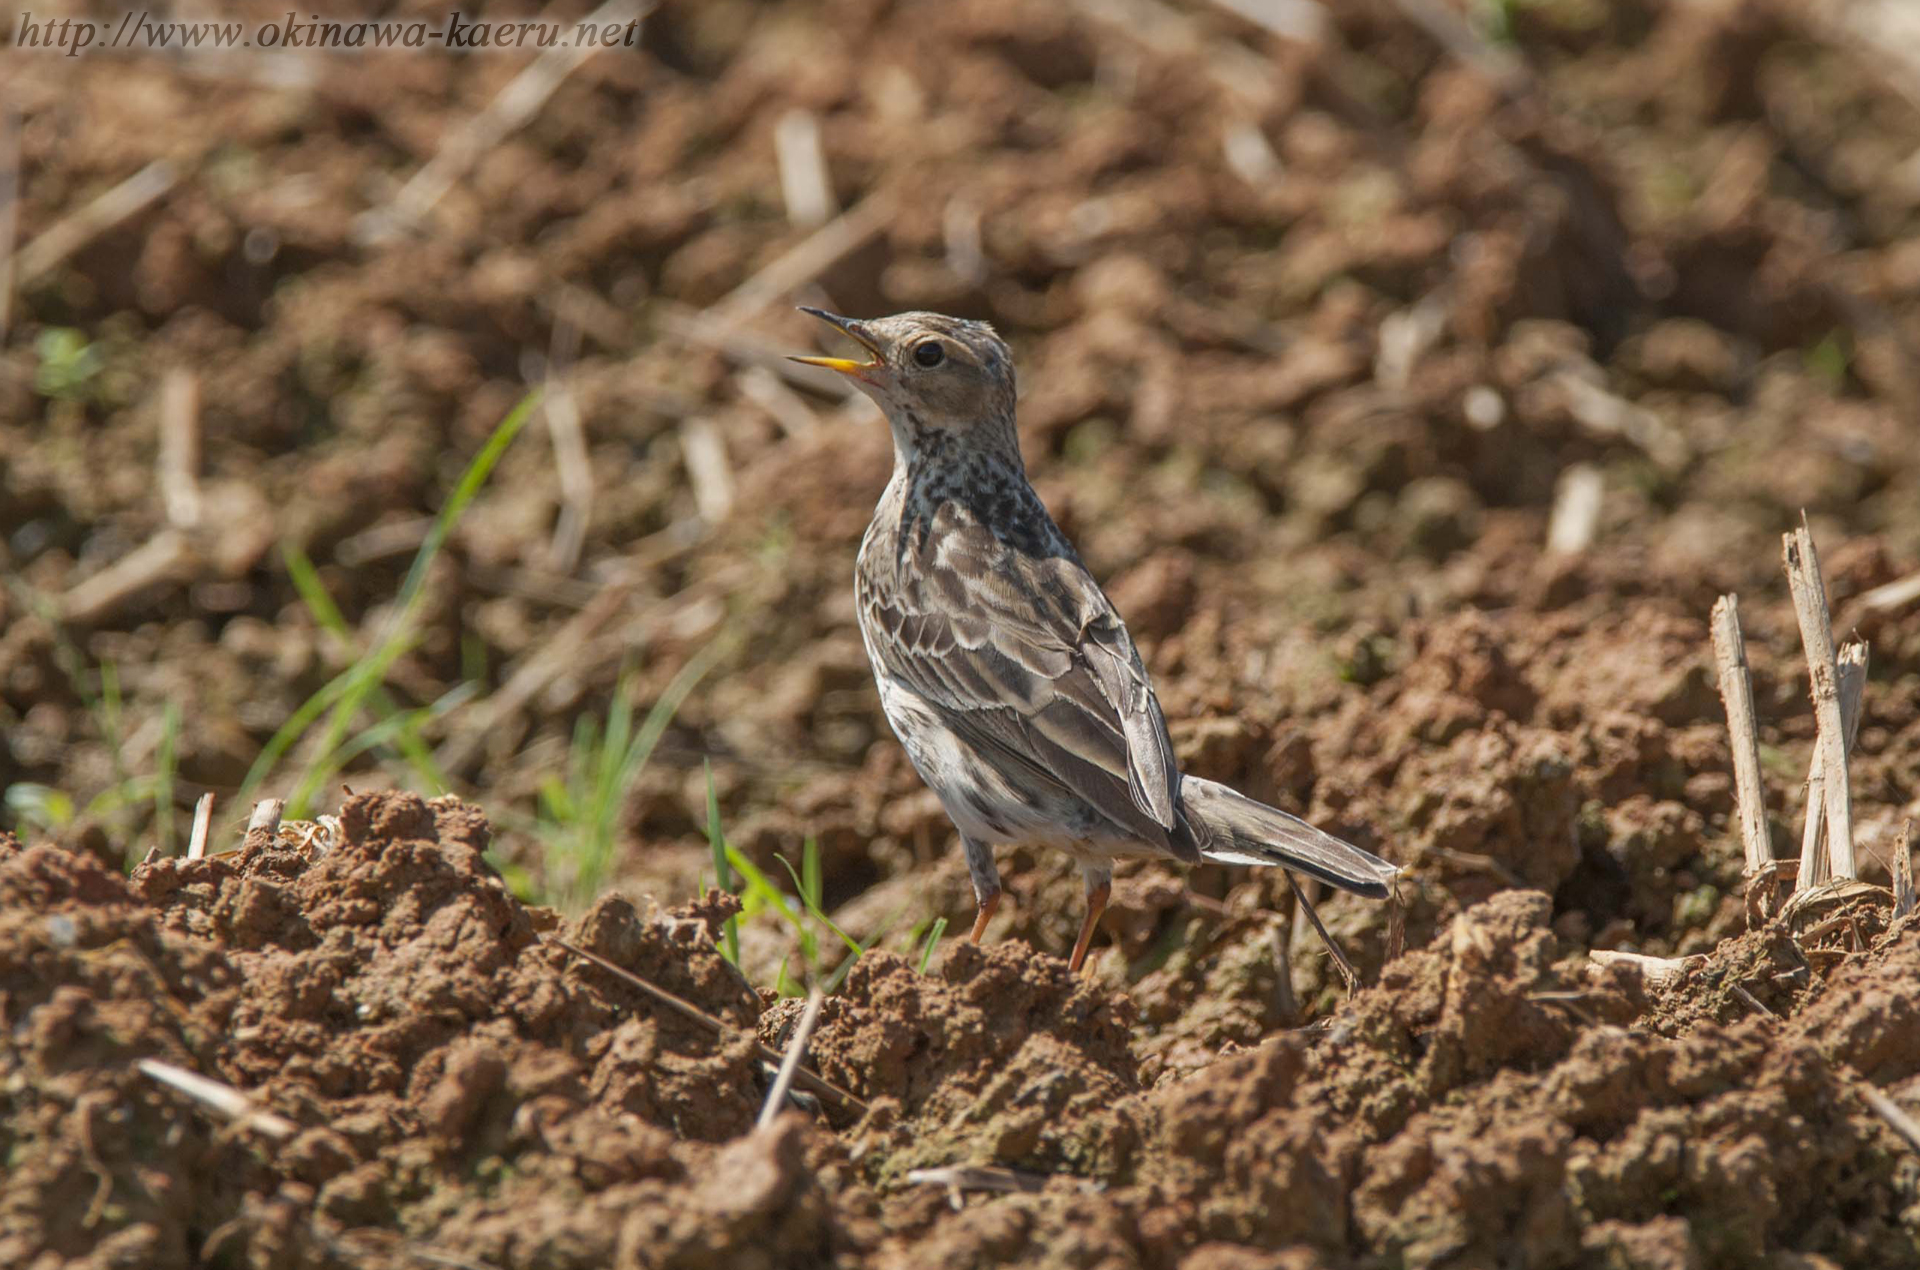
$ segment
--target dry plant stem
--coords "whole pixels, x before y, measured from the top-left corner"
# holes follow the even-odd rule
[[[776,300],[817,279],[824,272],[880,234],[894,213],[893,200],[876,192],[808,236],[745,281],[707,310],[705,315],[726,332],[753,317]]]
[[[578,565],[591,517],[594,495],[592,473],[580,410],[564,374],[578,353],[580,327],[562,317],[553,323],[542,408],[553,450],[561,501],[548,551],[548,565],[556,574],[571,574]]]
[[[29,286],[57,265],[118,224],[157,201],[173,188],[181,176],[174,165],[163,159],[151,163],[46,230],[20,250],[14,266],[19,286]]]
[[[416,228],[447,193],[487,153],[533,118],[562,83],[598,49],[582,43],[578,46],[556,46],[543,51],[495,96],[488,106],[457,129],[426,164],[410,178],[389,203],[358,218],[354,236],[370,246],[388,242]],[[652,7],[639,8],[633,0],[610,0],[584,19],[586,23],[611,25],[642,18]]]
[[[1844,725],[1839,698],[1837,668],[1830,621],[1817,554],[1809,529],[1805,525],[1783,536],[1783,556],[1810,671],[1812,694],[1819,731],[1816,744],[1822,755],[1823,796],[1831,874],[1848,878],[1858,877],[1855,861]]]
[[[810,110],[794,109],[783,114],[776,124],[774,141],[780,184],[789,222],[799,229],[811,231],[824,224],[839,210],[824,153],[818,119]]]
[[[1243,121],[1229,126],[1222,138],[1223,157],[1229,169],[1245,183],[1257,187],[1275,183],[1284,176],[1285,168],[1273,146],[1255,123]]]
[[[78,583],[63,596],[61,607],[62,620],[86,624],[107,616],[129,598],[147,587],[175,581],[185,573],[193,558],[192,548],[185,534],[169,527],[100,572]]]
[[[1890,612],[1899,610],[1920,599],[1920,571],[1902,578],[1882,585],[1861,594],[1855,602],[1860,612]]]
[[[1902,829],[1895,843],[1891,868],[1894,898],[1893,915],[1896,920],[1911,915],[1915,910],[1916,900],[1910,853],[1911,849],[1913,825],[1910,819],[1903,823]]]
[[[909,1170],[905,1180],[911,1184],[939,1185],[961,1190],[973,1190],[1003,1193],[1036,1192],[1044,1188],[1047,1179],[1045,1175],[993,1166],[947,1166],[935,1168]]]
[[[1268,59],[1234,41],[1214,37],[1212,33],[1188,15],[1157,0],[1074,0],[1074,6],[1087,16],[1138,42],[1141,46],[1169,55],[1191,57],[1215,80],[1216,84],[1258,114],[1284,95],[1282,71]]]
[[[276,1138],[290,1138],[299,1128],[294,1122],[261,1108],[245,1094],[231,1086],[161,1060],[143,1058],[136,1065],[143,1074],[192,1098],[247,1127],[254,1128]]]
[[[168,522],[176,529],[189,530],[198,525],[202,513],[198,476],[201,458],[201,421],[199,377],[191,370],[178,367],[168,369],[161,381],[159,408],[159,445],[155,468]]]
[[[187,857],[190,861],[204,858],[211,824],[212,810],[215,797],[212,791],[201,795],[196,803],[195,814],[190,835]]]
[[[1407,389],[1414,366],[1441,338],[1455,306],[1454,296],[1449,288],[1443,286],[1434,289],[1408,308],[1394,312],[1380,322],[1374,371],[1375,381],[1389,393],[1399,394]]]
[[[770,371],[757,365],[740,371],[736,378],[741,394],[768,414],[789,437],[807,435],[820,426],[820,421],[802,397]]]
[[[978,203],[963,194],[948,199],[942,211],[942,234],[946,264],[960,277],[975,286],[983,285],[990,275],[990,267],[984,248],[982,233],[983,212]]]
[[[1689,450],[1684,438],[1656,414],[1608,390],[1577,370],[1565,369],[1553,373],[1550,381],[1564,392],[1568,411],[1575,420],[1592,433],[1605,437],[1623,437],[1639,447],[1659,466],[1670,471],[1684,465],[1689,459]]]
[[[1734,769],[1739,827],[1745,855],[1747,882],[1750,892],[1758,884],[1764,884],[1762,909],[1771,912],[1773,883],[1771,843],[1767,827],[1757,731],[1750,676],[1739,618],[1737,595],[1726,594],[1715,603],[1711,617],[1712,638],[1718,670],[1719,689],[1727,717]],[[1755,913],[1749,905],[1750,922]]]
[[[619,613],[632,593],[632,584],[616,584],[606,588],[513,671],[501,688],[475,704],[473,711],[435,753],[436,761],[449,773],[463,770],[502,720],[510,717],[535,695],[576,662],[590,639]]]
[[[104,1215],[113,1190],[113,1176],[100,1156],[95,1137],[93,1112],[112,1102],[112,1096],[103,1090],[96,1090],[84,1095],[76,1101],[74,1108],[77,1131],[75,1135],[82,1159],[96,1179],[96,1190],[81,1221],[82,1229],[93,1230]]]
[[[1406,904],[1396,882],[1388,899],[1388,927],[1383,964],[1395,961],[1406,951]]]
[[[1346,983],[1350,997],[1359,987],[1359,978],[1355,969],[1325,927],[1305,889],[1291,872],[1283,869],[1282,871],[1299,902],[1299,906],[1332,956]]]
[[[716,425],[707,416],[697,415],[683,420],[679,429],[683,459],[699,515],[707,524],[717,526],[728,518],[735,501],[735,482],[723,439]]]
[[[1777,1015],[1751,994],[1749,990],[1739,983],[1730,984],[1732,992],[1751,1008],[1765,1017],[1778,1019]]]
[[[1185,894],[1185,902],[1193,908],[1217,920],[1226,920],[1232,916],[1232,910],[1227,903],[1193,891],[1189,888]]]
[[[873,408],[870,403],[847,378],[828,372],[789,361],[790,345],[776,343],[716,317],[713,313],[662,300],[655,307],[661,323],[674,337],[715,349],[737,365],[760,367],[794,384]],[[689,404],[688,413],[697,408]]]
[[[510,595],[559,609],[580,610],[600,593],[603,585],[547,570],[469,564],[469,578],[475,589],[495,595]]]
[[[825,996],[817,985],[810,989],[808,999],[757,1121],[756,1128],[763,1129],[771,1125],[784,1107],[790,1090],[820,1016]]]
[[[1796,887],[1803,890],[1821,884],[1832,878],[1831,861],[1825,833],[1825,761],[1823,748],[1816,746],[1809,768],[1806,813]],[[1855,641],[1843,646],[1837,655],[1838,691],[1844,734],[1844,750],[1850,756],[1859,728],[1868,661],[1868,649],[1866,643]]]
[[[1847,46],[1859,57],[1862,68],[1873,71],[1876,80],[1916,108],[1920,108],[1920,49],[1913,37],[1917,24],[1911,6],[1868,4],[1808,9],[1807,14],[1819,36]]]
[[[255,804],[250,814],[242,847],[264,847],[272,845],[276,838],[285,806],[284,799],[263,799]]]
[[[1216,6],[1234,13],[1286,39],[1317,44],[1325,37],[1329,21],[1328,9],[1318,0],[1213,0]]]
[[[1871,1109],[1877,1114],[1916,1151],[1920,1151],[1920,1122],[1892,1099],[1877,1088],[1863,1084],[1860,1089],[1861,1096]]]
[[[1432,0],[1395,0],[1394,7],[1421,28],[1454,58],[1477,73],[1504,94],[1517,94],[1533,86],[1533,77],[1527,65],[1511,51],[1488,42],[1456,11]]]
[[[538,303],[556,321],[565,321],[577,327],[608,352],[629,353],[634,349],[634,317],[591,290],[571,283],[559,282],[551,290],[536,297]]]
[[[11,300],[16,256],[19,198],[19,159],[21,120],[19,113],[10,105],[0,106],[0,346],[4,346],[9,329]]]
[[[351,569],[378,560],[412,552],[418,549],[431,530],[434,517],[419,516],[375,525],[341,540],[334,549],[334,559],[342,565]]]
[[[1428,853],[1462,868],[1492,874],[1514,889],[1524,889],[1528,885],[1521,876],[1492,856],[1430,845],[1425,848]]]
[[[1276,919],[1269,927],[1269,940],[1275,964],[1276,980],[1274,998],[1277,1015],[1281,1020],[1290,1022],[1298,1017],[1298,1000],[1292,981],[1292,964],[1288,952],[1288,941],[1282,930],[1282,923]]]
[[[583,959],[614,975],[659,1003],[723,1037],[742,1035],[740,1030],[678,996],[651,983],[630,971],[598,955],[551,936],[542,936],[543,941]],[[864,1102],[847,1091],[800,1066],[794,1073],[793,1082],[815,1093],[832,1099],[845,1108],[864,1113],[870,1108]],[[756,1041],[754,1047],[757,1056],[765,1062],[784,1063],[783,1055]]]
[[[1706,958],[1699,956],[1684,958],[1664,958],[1627,952],[1607,950],[1592,950],[1589,954],[1590,960],[1597,966],[1621,964],[1634,968],[1650,983],[1656,986],[1665,986],[1680,978],[1696,965],[1704,963]]]
[[[1576,555],[1588,550],[1597,535],[1604,494],[1604,477],[1598,468],[1586,463],[1574,463],[1565,468],[1556,484],[1554,500],[1550,515],[1547,539],[1547,552],[1556,555]]]

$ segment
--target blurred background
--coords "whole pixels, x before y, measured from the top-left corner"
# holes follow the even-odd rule
[[[993,321],[1016,349],[1029,469],[1144,647],[1185,765],[1315,819],[1411,869],[1409,937],[1504,886],[1544,887],[1572,944],[1692,952],[1742,924],[1728,754],[1705,620],[1718,593],[1740,592],[1757,689],[1774,837],[1793,854],[1813,725],[1778,537],[1807,514],[1822,552],[1837,629],[1873,647],[1853,793],[1869,877],[1920,789],[1920,33],[1901,7],[1792,0],[1370,0],[688,1],[538,10],[546,18],[636,24],[625,46],[580,53],[0,50],[0,825],[128,860],[181,850],[197,797],[216,795],[214,851],[231,845],[254,797],[324,814],[349,786],[460,793],[486,807],[501,867],[523,896],[573,908],[609,886],[677,901],[716,879],[715,829],[772,889],[814,902],[856,940],[909,949],[972,907],[950,826],[885,729],[852,615],[851,560],[891,460],[875,410],[784,353],[843,350],[795,302],[862,316],[923,307]],[[1264,1034],[1267,996],[1243,992],[1227,1016],[1173,1023],[1210,975],[1255,975],[1283,884],[1232,870],[1125,872],[1109,926],[1162,1048]],[[1078,919],[1079,880],[1063,856],[1011,855],[1001,931],[1063,952]],[[747,923],[743,952],[757,984],[792,974],[800,921]],[[1382,907],[1334,899],[1325,911],[1363,960],[1384,946]],[[118,18],[95,5],[0,6],[0,47],[32,20]],[[282,20],[284,5],[224,3],[154,17]],[[398,2],[363,15],[444,24],[444,8]],[[536,14],[493,3],[461,11],[478,21]],[[1299,981],[1325,985],[1325,961],[1303,952]]]

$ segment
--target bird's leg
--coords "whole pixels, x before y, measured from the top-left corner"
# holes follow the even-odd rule
[[[1110,898],[1111,890],[1111,869],[1083,867],[1087,886],[1087,913],[1069,963],[1070,971],[1078,973],[1084,964],[1092,937]]]
[[[977,900],[977,916],[970,935],[970,942],[977,944],[981,942],[988,924],[996,911],[1002,896],[1002,889],[990,845],[968,838],[963,838],[963,846]]]
[[[979,899],[976,919],[969,937],[970,941],[975,944],[981,943],[987,926],[991,920],[998,906],[1001,896],[1001,892],[995,891]]]

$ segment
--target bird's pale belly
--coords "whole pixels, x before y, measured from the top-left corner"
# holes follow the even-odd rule
[[[884,712],[922,780],[935,791],[960,833],[986,844],[1045,844],[1089,861],[1107,861],[1117,856],[1151,853],[1148,847],[1114,837],[1102,818],[1077,797],[1062,789],[1057,796],[1037,796],[1032,789],[1017,792],[1001,773],[946,726],[916,692],[884,676],[876,676]]]

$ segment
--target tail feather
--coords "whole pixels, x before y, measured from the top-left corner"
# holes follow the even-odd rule
[[[1182,804],[1204,859],[1222,863],[1280,866],[1308,874],[1342,890],[1383,899],[1399,869],[1367,852],[1344,842],[1283,811],[1266,806],[1216,782],[1188,776],[1182,779],[1180,790]]]

